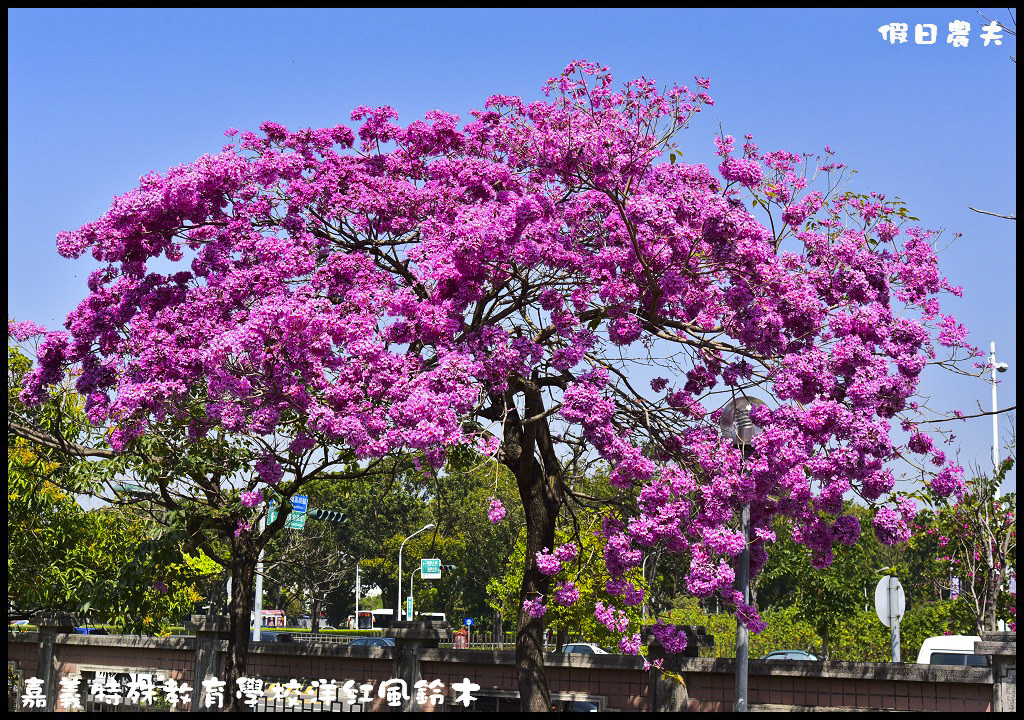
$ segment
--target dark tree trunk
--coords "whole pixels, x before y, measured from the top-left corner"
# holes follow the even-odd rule
[[[537,570],[535,554],[545,548],[553,549],[558,505],[546,490],[547,484],[542,476],[528,485],[529,495],[523,495],[527,526],[526,563],[519,601],[519,619],[516,637],[516,665],[523,712],[547,712],[551,709],[550,696],[543,665],[544,619],[531,617],[521,606],[526,599],[535,600],[541,595],[547,603],[551,580]]]
[[[228,609],[229,629],[228,652],[225,662],[224,677],[225,711],[241,712],[246,709],[242,704],[242,699],[234,696],[237,685],[236,679],[246,675],[250,637],[250,624],[252,619],[255,571],[259,552],[246,540],[239,540],[234,543],[231,562],[232,586],[232,594]]]
[[[524,509],[527,533],[524,575],[519,598],[518,619],[515,648],[517,677],[521,700],[521,710],[525,712],[551,712],[550,694],[544,669],[544,619],[531,617],[522,607],[523,600],[543,598],[544,603],[549,602],[550,579],[537,570],[535,555],[545,548],[554,549],[556,521],[563,497],[562,470],[555,454],[547,423],[544,419],[522,422],[510,395],[505,395],[504,404],[507,414],[503,447],[504,463],[515,475]],[[525,393],[525,418],[539,418],[544,412],[542,393],[524,381],[520,387]]]
[[[321,602],[319,598],[313,597],[311,605],[312,614],[311,615],[311,633],[318,633],[320,629],[320,621],[319,619]]]

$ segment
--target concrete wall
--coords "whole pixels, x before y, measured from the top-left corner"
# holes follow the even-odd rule
[[[983,668],[905,664],[780,661],[749,661],[749,702],[751,710],[804,711],[840,709],[910,711],[975,712],[993,711],[994,693],[1005,710],[1011,690],[1015,701],[1015,639],[1002,638],[988,650],[1001,654],[998,668]],[[605,711],[731,711],[733,698],[734,660],[726,659],[668,657],[665,665],[684,679],[684,687],[655,671],[644,671],[641,658],[615,655],[566,655],[551,653],[544,656],[553,701],[581,700],[594,702]],[[196,677],[198,649],[205,641],[209,660],[200,663],[212,675],[221,671],[226,642],[215,635],[197,638],[143,638],[131,636],[86,636],[61,633],[52,635],[55,672],[63,677],[91,668],[120,668],[159,669],[167,676],[197,687],[203,678]],[[307,684],[317,678],[377,683],[407,674],[409,668],[400,668],[397,648],[351,647],[339,643],[254,643],[250,652],[248,675],[268,682],[296,680]],[[440,679],[447,688],[467,677],[482,688],[475,694],[492,702],[514,703],[518,696],[513,651],[451,650],[419,645],[411,652],[421,677],[429,681]],[[43,634],[8,632],[8,656],[27,677],[35,677]],[[385,709],[381,700],[368,709]],[[1002,684],[993,682],[998,673]]]
[[[951,666],[920,666],[912,664],[783,661],[750,660],[748,702],[752,711],[861,710],[983,712],[992,710],[992,669]],[[680,660],[679,669],[686,682],[688,696],[687,709],[694,711],[731,711],[734,697],[734,660],[694,658]]]

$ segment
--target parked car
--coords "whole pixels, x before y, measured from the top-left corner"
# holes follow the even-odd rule
[[[770,652],[759,659],[774,660],[800,660],[815,661],[820,659],[818,657],[808,652],[799,650],[781,650]]]
[[[925,640],[918,654],[917,663],[922,664],[988,667],[988,660],[987,656],[974,654],[974,643],[982,641],[980,636],[949,635],[929,637]]]
[[[593,643],[571,643],[565,645],[560,652],[564,653],[597,654],[610,654],[609,651]]]
[[[571,712],[598,712],[599,708],[596,703],[585,701],[563,701],[560,706],[556,704],[552,706],[552,711]]]
[[[375,637],[358,637],[349,642],[349,646],[360,646],[391,647],[395,646],[395,641],[393,638]]]

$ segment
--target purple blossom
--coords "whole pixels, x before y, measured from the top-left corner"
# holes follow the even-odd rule
[[[725,159],[719,166],[719,171],[724,179],[730,182],[738,182],[748,188],[754,188],[759,184],[763,176],[763,171],[756,161],[747,159],[730,157]]]
[[[8,333],[21,343],[31,337],[39,335],[43,335],[47,332],[46,328],[31,321],[17,321],[9,320],[8,325]]]
[[[580,592],[572,582],[566,582],[558,585],[555,590],[554,597],[556,603],[565,606],[574,606],[580,597]]]
[[[573,560],[578,556],[579,550],[576,544],[570,542],[557,547],[554,552],[555,557],[562,562],[569,562]]]
[[[612,632],[623,633],[626,631],[629,625],[629,619],[625,612],[617,609],[610,605],[606,607],[600,600],[595,605],[594,617]]]
[[[687,646],[687,638],[684,630],[678,626],[670,625],[664,625],[659,619],[658,623],[650,628],[653,635],[665,650],[666,653],[673,654],[683,653]]]
[[[638,655],[643,646],[639,633],[634,633],[633,635],[620,637],[619,645],[621,652],[627,655]]]
[[[240,497],[241,503],[244,507],[251,508],[256,506],[263,502],[263,495],[261,490],[256,490],[254,491],[241,493]]]
[[[836,541],[846,545],[855,545],[859,540],[861,533],[861,529],[859,521],[855,516],[842,516],[836,519],[833,529],[833,535]]]
[[[290,444],[289,447],[290,452],[300,455],[313,448],[315,444],[314,439],[305,433],[299,433]]]
[[[496,524],[501,522],[506,517],[506,510],[503,506],[500,500],[494,498],[490,498],[490,504],[488,512],[488,517],[491,523]]]
[[[256,464],[256,471],[262,481],[270,485],[275,485],[282,479],[284,472],[273,455],[267,454],[262,457],[260,461]]]
[[[535,556],[538,570],[543,574],[549,576],[554,575],[561,571],[562,567],[558,559],[548,551],[548,548],[545,548],[541,551],[537,552]]]
[[[910,537],[910,531],[904,519],[903,515],[894,508],[882,507],[877,510],[873,523],[878,540],[887,546],[908,541]]]
[[[541,603],[540,599],[534,600],[528,599],[523,601],[522,609],[532,618],[538,618],[543,617],[547,610],[546,606]]]
[[[962,495],[965,488],[962,468],[954,465],[945,467],[930,483],[930,490],[938,497],[944,498],[954,494]]]

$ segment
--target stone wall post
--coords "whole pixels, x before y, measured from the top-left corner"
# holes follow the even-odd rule
[[[679,674],[680,666],[677,655],[667,653],[657,638],[650,637],[649,655],[651,666],[649,672],[649,712],[682,712],[687,710],[689,698],[687,689]],[[660,662],[662,670],[654,664]]]
[[[422,679],[420,658],[421,650],[428,648],[438,648],[440,641],[450,642],[452,637],[450,626],[445,622],[416,620],[396,622],[384,631],[384,636],[394,638],[396,642],[392,677],[406,681],[409,694],[409,699],[403,703],[402,711],[421,711],[425,708],[415,702],[415,683]]]
[[[56,710],[58,695],[59,674],[56,647],[56,636],[73,632],[76,622],[74,616],[63,614],[41,617],[37,620],[39,639],[37,662],[37,677],[42,681],[41,689],[46,699],[45,707],[32,709],[36,711],[52,712]]]
[[[229,636],[228,617],[220,615],[192,615],[187,627],[196,632],[194,669],[192,683],[192,711],[206,711],[202,704],[203,681],[220,675],[223,664],[224,646]],[[226,694],[235,690],[225,687],[225,703],[228,699]]]
[[[992,712],[1015,712],[1016,704],[1016,632],[990,632],[982,634],[982,641],[975,643],[975,653],[989,656],[993,676]]]

